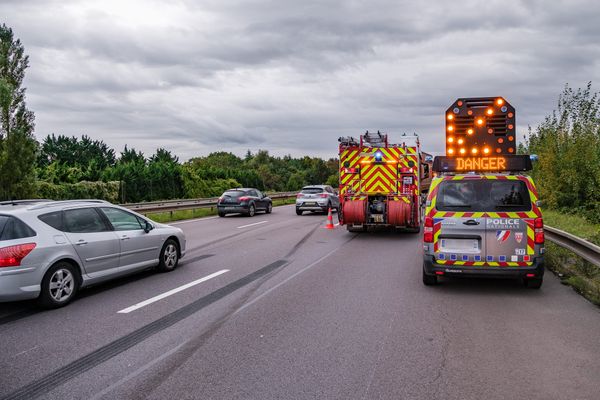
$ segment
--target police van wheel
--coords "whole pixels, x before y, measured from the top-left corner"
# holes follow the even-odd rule
[[[438,280],[436,275],[430,275],[426,274],[425,270],[423,269],[422,275],[423,283],[424,285],[429,286],[433,286],[438,284]]]
[[[533,289],[540,289],[542,285],[543,281],[543,279],[541,278],[535,278],[531,279],[525,279],[524,283],[526,287]]]

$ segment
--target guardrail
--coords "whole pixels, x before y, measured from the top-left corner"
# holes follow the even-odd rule
[[[583,239],[569,233],[553,227],[545,226],[544,229],[546,238],[556,244],[573,252],[593,264],[600,267],[600,247]]]
[[[147,202],[122,204],[122,206],[130,209],[142,214],[161,212],[170,212],[174,211],[195,209],[202,208],[210,208],[217,205],[218,196],[211,198],[183,199],[158,201],[156,202]],[[267,194],[271,199],[286,199],[296,197],[298,192],[279,192]]]

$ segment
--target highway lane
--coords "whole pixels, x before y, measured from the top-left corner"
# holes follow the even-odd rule
[[[324,230],[324,215],[295,216],[293,207],[280,207],[269,216],[199,220],[180,224],[187,234],[189,252],[181,268],[170,274],[143,273],[118,282],[91,289],[66,308],[41,313],[29,310],[29,304],[8,304],[2,313],[22,313],[22,318],[0,324],[1,354],[0,398],[22,387],[21,398],[32,398],[38,387],[43,398],[294,398],[425,398],[557,398],[597,399],[600,371],[599,311],[549,274],[541,291],[527,290],[515,281],[455,280],[430,289],[420,283],[421,235],[377,233],[351,234],[342,229]],[[230,271],[127,314],[117,311],[223,269]],[[118,348],[115,343],[133,333],[145,333],[154,321],[163,321],[157,329],[139,340]],[[105,351],[86,364],[84,356],[98,349]],[[75,362],[75,368],[65,380],[65,366]]]

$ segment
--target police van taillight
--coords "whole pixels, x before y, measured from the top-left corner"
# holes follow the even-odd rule
[[[424,228],[424,242],[427,243],[432,243],[433,241],[433,218],[429,217],[425,217]]]
[[[534,243],[537,244],[544,244],[545,240],[545,238],[543,228],[543,220],[540,216],[540,218],[536,218],[534,222]]]

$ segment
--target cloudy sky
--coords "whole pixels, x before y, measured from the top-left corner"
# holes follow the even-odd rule
[[[600,91],[600,1],[405,1],[391,0],[351,1],[276,0],[136,1],[119,0],[89,1],[0,1],[0,23],[6,23],[22,41],[31,60],[26,80],[28,106],[36,113],[36,134],[39,139],[51,133],[92,136],[120,150],[126,143],[150,155],[158,146],[169,148],[183,160],[222,149],[242,154],[247,150],[267,149],[273,154],[336,156],[338,136],[360,135],[365,129],[387,131],[392,139],[406,133],[418,132],[425,150],[443,152],[444,110],[458,97],[503,95],[516,107],[519,137],[531,126],[536,126],[554,107],[565,82],[580,88],[590,81]]]

